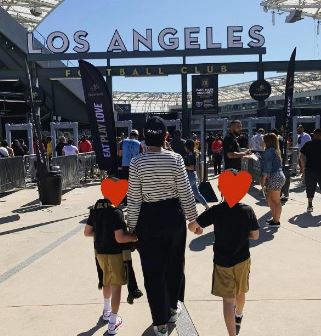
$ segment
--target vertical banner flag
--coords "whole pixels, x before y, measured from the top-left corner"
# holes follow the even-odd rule
[[[293,108],[292,110],[293,104],[294,82],[295,70],[295,66],[296,48],[294,48],[293,52],[292,52],[290,60],[288,64],[288,68],[286,81],[285,96],[284,106],[283,125],[283,132],[285,139],[285,145],[287,143],[288,129],[289,120],[290,120],[293,114]],[[283,168],[284,170],[286,165],[287,159],[287,147],[286,145],[284,146],[283,159]]]
[[[284,113],[284,117],[283,122],[284,132],[287,133],[288,123],[292,115],[293,98],[294,88],[295,65],[296,52],[296,48],[294,48],[288,66],[288,67],[285,92]]]
[[[111,175],[117,176],[117,155],[116,132],[113,108],[112,97],[110,92],[103,77],[96,67],[86,61],[80,60],[79,65],[82,81],[89,120],[91,125],[91,129],[93,141],[93,145],[96,156],[97,163],[100,169],[106,171]]]

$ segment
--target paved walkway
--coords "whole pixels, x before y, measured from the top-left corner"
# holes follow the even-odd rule
[[[102,309],[102,294],[98,291],[92,244],[91,239],[84,238],[82,233],[89,206],[100,196],[99,185],[91,185],[64,193],[62,206],[56,207],[38,207],[36,189],[26,189],[0,198],[0,336],[7,336],[62,336],[74,336],[104,335],[106,327],[99,319]],[[241,335],[284,336],[321,336],[321,194],[316,195],[315,211],[312,215],[305,213],[306,203],[304,191],[292,182],[291,200],[283,207],[282,227],[278,230],[265,228],[264,221],[270,216],[260,190],[253,188],[244,201],[253,206],[262,226],[260,240],[253,245],[251,250],[252,256],[251,288],[248,298]],[[221,300],[210,295],[212,264],[212,230],[208,229],[200,238],[189,233],[186,257],[187,288],[186,293],[186,309],[181,320],[172,332],[171,336],[195,336],[226,335]],[[151,335],[149,311],[145,296],[131,307],[125,303],[121,306],[121,313],[124,319],[124,326],[119,334],[126,336]],[[140,285],[143,289],[139,259],[135,252],[134,263]],[[123,303],[126,298],[127,288],[123,292]],[[211,180],[216,191],[216,180]]]

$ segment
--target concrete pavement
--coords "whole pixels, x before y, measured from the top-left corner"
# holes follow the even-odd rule
[[[62,205],[57,207],[38,207],[36,189],[22,190],[0,198],[0,335],[9,336],[23,335],[27,336],[90,335],[104,335],[107,327],[99,320],[102,310],[102,293],[98,291],[92,244],[92,240],[84,237],[82,232],[88,209],[100,195],[98,184],[75,189],[64,194]],[[261,239],[251,247],[252,258],[251,287],[246,306],[241,335],[262,335],[321,336],[321,306],[321,194],[316,195],[314,214],[306,214],[306,201],[304,191],[293,182],[289,201],[283,208],[282,225],[279,231],[265,227],[264,222],[270,216],[260,190],[253,188],[243,201],[253,206],[261,224]],[[214,335],[226,335],[220,299],[210,295],[212,264],[212,230],[208,228],[201,238],[189,233],[186,254],[186,270],[187,282],[185,306],[187,310],[178,326],[171,332],[171,336]],[[121,309],[124,325],[119,334],[127,336],[152,335],[150,327],[151,322],[146,295],[132,306],[125,303],[128,289],[124,288]],[[134,264],[140,287],[144,288],[138,254],[134,253]],[[215,189],[217,180],[211,180]]]

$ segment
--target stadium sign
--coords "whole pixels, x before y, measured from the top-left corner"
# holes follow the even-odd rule
[[[128,48],[118,30],[115,30],[113,35],[110,41],[107,45],[107,52],[114,53],[126,53],[130,51],[140,52],[142,46],[147,50],[151,52],[159,50],[171,51],[181,49],[186,50],[223,49],[222,43],[215,40],[214,27],[206,27],[205,32],[205,39],[200,39],[201,27],[188,27],[184,29],[184,38],[183,42],[178,36],[178,30],[174,28],[166,28],[160,31],[157,37],[157,48],[154,50],[153,35],[153,29],[146,29],[145,34],[142,34],[133,29],[132,34],[132,43],[131,50]],[[49,51],[56,54],[67,53],[70,49],[70,40],[66,34],[60,31],[56,31],[49,34],[46,39],[46,46]],[[226,49],[239,48],[244,48],[244,44],[242,34],[244,30],[244,26],[228,26],[226,36]],[[90,43],[88,39],[88,32],[80,30],[74,33],[73,38],[73,42],[75,45],[72,50],[77,53],[81,54],[90,52]],[[249,28],[248,33],[249,40],[246,45],[250,48],[262,48],[266,40],[262,34],[263,27],[259,25],[255,25]],[[28,54],[45,54],[47,51],[40,47],[35,46],[33,33],[29,32],[27,38]],[[201,45],[201,40],[205,40],[205,47]]]

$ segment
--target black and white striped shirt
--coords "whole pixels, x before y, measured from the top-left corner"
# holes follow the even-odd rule
[[[162,149],[160,152],[147,152],[139,155],[131,160],[129,172],[129,188],[127,197],[128,207],[128,226],[131,231],[135,229],[137,222],[142,202],[155,202],[168,199],[179,198],[186,217],[189,221],[195,220],[198,215],[193,194],[187,175],[183,159],[179,154]]]

